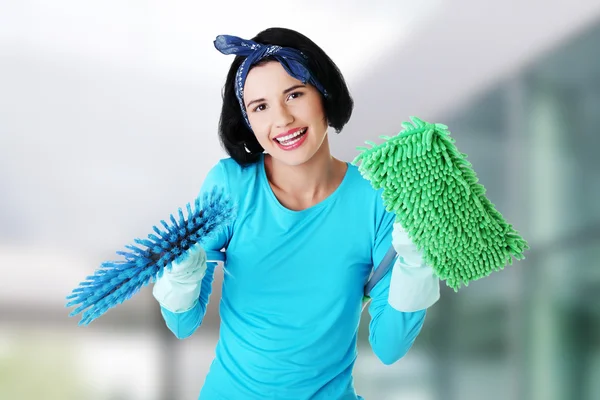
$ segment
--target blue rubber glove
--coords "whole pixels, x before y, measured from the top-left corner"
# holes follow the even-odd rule
[[[196,244],[187,251],[188,255],[184,260],[179,263],[175,261],[171,263],[171,268],[165,268],[163,274],[155,283],[153,289],[153,295],[163,308],[175,313],[184,312],[193,308],[196,304],[200,295],[201,283],[207,268],[207,259],[205,251],[200,245]]]
[[[435,274],[433,269],[424,262],[422,256],[400,223],[395,222],[392,236],[392,244],[398,255],[398,257],[393,267],[388,297],[389,304],[398,311],[407,312],[412,312],[426,309],[436,303],[440,296],[439,278]]]

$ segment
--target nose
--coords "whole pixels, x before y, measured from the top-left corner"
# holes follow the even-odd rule
[[[286,106],[285,104],[280,104],[282,105],[277,106],[273,113],[275,113],[274,118],[275,118],[274,122],[277,127],[284,127],[289,125],[294,122],[294,116]]]

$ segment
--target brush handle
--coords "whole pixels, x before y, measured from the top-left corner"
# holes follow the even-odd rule
[[[397,254],[393,246],[390,246],[390,249],[389,249],[380,263],[365,286],[364,293],[368,298],[372,289],[387,273],[393,265],[394,259],[396,258]],[[225,262],[226,258],[225,252],[221,251],[206,251],[207,258],[207,262]]]
[[[364,292],[366,297],[368,297],[372,289],[387,273],[390,270],[397,255],[397,253],[392,245],[389,249],[382,260],[377,267],[374,272],[365,286]],[[207,262],[223,262],[227,259],[224,251],[206,251],[207,258]]]
[[[208,250],[210,251],[205,251],[207,258],[207,262],[223,262],[227,259],[226,258],[225,252],[221,251],[216,251]],[[160,257],[160,254],[152,254],[151,257],[154,261],[158,261]]]
[[[380,263],[373,273],[371,277],[365,286],[364,292],[364,296],[368,298],[372,289],[386,274],[390,270],[397,255],[396,251],[392,245],[389,249]]]
[[[226,258],[225,252],[221,251],[206,251],[207,258],[207,262],[223,262],[227,259]]]

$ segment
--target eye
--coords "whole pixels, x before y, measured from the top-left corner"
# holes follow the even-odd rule
[[[304,94],[301,92],[295,92],[291,93],[288,97],[288,100],[297,98],[302,96]]]
[[[253,112],[265,111],[264,110],[266,109],[266,104],[262,103],[264,104],[260,104],[254,108],[253,107]]]

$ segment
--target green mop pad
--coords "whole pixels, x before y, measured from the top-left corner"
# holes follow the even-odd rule
[[[387,210],[396,214],[396,221],[402,225],[419,250],[423,251],[424,260],[448,286],[457,291],[463,283],[467,287],[469,282],[485,277],[504,268],[507,263],[512,265],[513,257],[517,260],[524,259],[523,252],[529,248],[528,244],[495,208],[485,196],[485,188],[480,184],[464,153],[459,152],[446,125],[428,123],[411,116],[412,123],[402,123],[403,130],[395,137],[381,136],[385,141],[379,145],[370,141],[365,142],[372,147],[358,147],[360,153],[353,162],[375,189],[382,189],[382,197]]]

